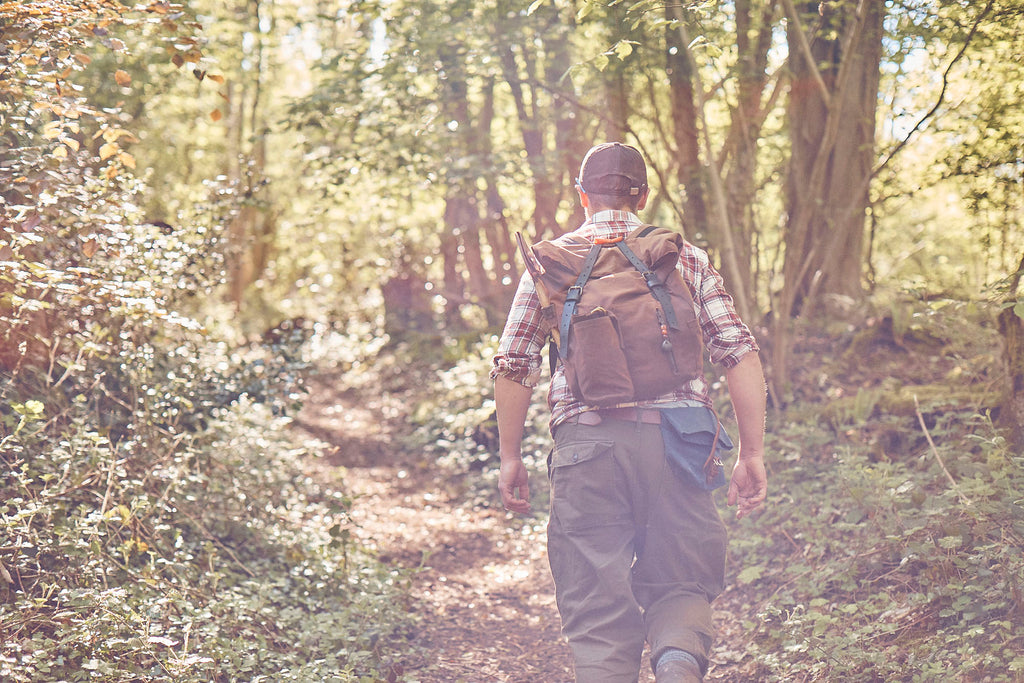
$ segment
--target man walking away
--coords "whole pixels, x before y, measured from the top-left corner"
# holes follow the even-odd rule
[[[554,446],[547,468],[551,490],[548,553],[556,590],[556,601],[579,683],[636,683],[644,645],[649,644],[657,683],[699,682],[707,670],[713,635],[711,602],[723,590],[727,533],[711,496],[720,453],[732,445],[715,417],[704,372],[683,373],[677,364],[672,337],[690,316],[712,363],[723,367],[738,426],[740,447],[728,487],[728,501],[742,518],[762,506],[766,496],[764,449],[765,385],[756,340],[736,313],[732,299],[705,252],[663,230],[642,238],[650,230],[637,216],[649,198],[645,162],[637,149],[617,142],[592,147],[582,162],[576,188],[587,219],[575,231],[535,247],[534,254],[575,257],[603,244],[613,252],[651,239],[679,250],[675,268],[663,282],[653,275],[652,263],[636,265],[650,286],[662,338],[653,339],[667,354],[650,353],[638,362],[671,363],[662,375],[678,375],[678,384],[655,396],[644,395],[633,363],[636,395],[584,399],[587,369],[575,350],[585,338],[581,320],[616,313],[612,306],[584,304],[606,274],[598,259],[593,281],[585,272],[571,291],[550,291],[537,265],[521,279],[492,365],[500,440],[499,489],[506,509],[522,514],[530,511],[528,476],[521,457],[521,442],[533,386],[539,381],[544,343],[551,332],[559,342],[559,363],[553,374],[548,397]],[[659,335],[634,324],[612,324],[628,349],[635,335]],[[597,338],[601,347],[615,344],[611,334]],[[677,270],[689,294],[675,281]]]

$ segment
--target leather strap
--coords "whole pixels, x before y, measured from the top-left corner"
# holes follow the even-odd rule
[[[679,329],[679,324],[668,292],[664,283],[659,280],[656,273],[647,266],[622,240],[615,244],[633,267],[642,274],[646,283],[652,294],[662,307],[668,325],[673,329]]]
[[[603,246],[595,243],[591,248],[586,257],[576,282],[567,292],[559,325],[559,354],[562,359],[567,358],[568,333],[572,318],[575,313],[583,291],[583,287],[589,279]]]

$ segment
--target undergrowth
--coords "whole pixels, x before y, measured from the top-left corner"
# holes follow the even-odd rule
[[[418,393],[410,418],[415,428],[404,446],[410,451],[424,453],[430,461],[438,464],[448,476],[460,478],[465,488],[463,499],[469,506],[502,507],[497,490],[498,461],[498,434],[492,383],[488,375],[498,339],[490,334],[479,338],[452,343],[450,354],[438,360],[438,369],[428,391]],[[548,496],[545,473],[547,456],[551,446],[548,424],[549,413],[546,406],[547,382],[535,387],[522,443],[523,460],[531,473],[530,496],[534,515],[545,515]]]
[[[95,232],[87,259],[79,252],[78,225],[7,243],[0,279],[0,341],[10,353],[0,365],[0,680],[21,683],[40,681],[404,681],[397,652],[406,657],[412,620],[407,609],[407,577],[364,554],[352,539],[351,500],[342,488],[328,488],[307,475],[304,464],[319,454],[319,444],[300,442],[287,423],[302,397],[303,337],[275,329],[254,343],[230,342],[200,321],[205,299],[217,291],[222,271],[216,222],[187,231],[144,226]]]
[[[744,602],[745,629],[753,633],[749,652],[759,681],[1023,681],[1024,671],[1024,457],[1012,450],[985,410],[977,405],[994,381],[989,324],[961,316],[948,306],[939,317],[932,311],[917,317],[925,344],[894,343],[883,324],[876,342],[862,332],[845,353],[805,357],[823,397],[770,417],[768,438],[770,502],[760,519],[735,525],[730,544],[733,581]],[[902,414],[884,409],[881,397],[918,394],[920,387],[950,387]],[[837,394],[856,396],[843,412],[834,410]],[[872,387],[873,400],[861,402],[858,387]]]
[[[1024,490],[1024,460],[1008,451],[1006,444],[984,417],[963,415],[963,421],[936,431],[940,444],[934,452],[925,449],[902,460],[873,460],[870,453],[844,446],[829,458],[807,462],[795,451],[782,451],[772,470],[773,502],[757,522],[759,534],[748,528],[732,537],[732,553],[743,561],[735,574],[758,617],[745,625],[758,633],[753,642],[754,654],[768,680],[945,681],[1024,681],[1024,510],[1020,491]],[[778,430],[789,434],[808,426],[792,424]],[[947,466],[954,485],[939,462]]]
[[[816,383],[821,398],[768,416],[769,503],[760,517],[736,522],[720,495],[723,516],[730,524],[730,592],[750,644],[721,644],[734,653],[739,646],[741,678],[717,670],[729,680],[815,681],[1024,681],[1024,457],[1011,450],[986,413],[941,399],[920,406],[920,417],[885,413],[878,401],[854,402],[844,413],[829,409],[835,394],[857,394],[856,386],[844,381],[854,367],[858,382],[878,392],[914,392],[917,385],[955,382],[961,391],[973,373],[982,373],[978,384],[989,385],[984,337],[978,334],[978,350],[941,342],[925,350],[889,345],[874,351],[872,370],[839,354],[818,356],[818,346],[837,349],[836,341],[807,342],[806,376]],[[423,393],[415,412],[415,447],[425,449],[432,461],[465,478],[468,499],[478,504],[496,504],[497,439],[488,369],[496,340],[488,336],[440,366],[434,391]],[[543,514],[547,414],[542,387],[535,392],[524,449],[530,470],[535,514]],[[930,327],[935,336],[964,335],[965,321],[945,331]],[[808,385],[804,395],[814,398],[814,387]]]

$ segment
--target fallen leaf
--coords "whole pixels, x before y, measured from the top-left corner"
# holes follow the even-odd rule
[[[117,70],[114,75],[116,81],[120,86],[125,87],[129,86],[131,82],[131,76],[126,72],[122,70]]]
[[[223,115],[220,109],[214,109],[210,114],[211,119],[215,122],[220,121]]]

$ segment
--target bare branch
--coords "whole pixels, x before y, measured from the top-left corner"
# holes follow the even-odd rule
[[[927,113],[921,117],[903,140],[895,147],[881,164],[870,174],[869,179],[877,176],[909,142],[925,123],[934,116],[943,103],[948,87],[950,75],[954,67],[964,55],[978,30],[981,23],[993,8],[995,0],[989,0],[986,6],[976,18],[969,31],[961,47],[942,74],[942,86],[937,100]]]

